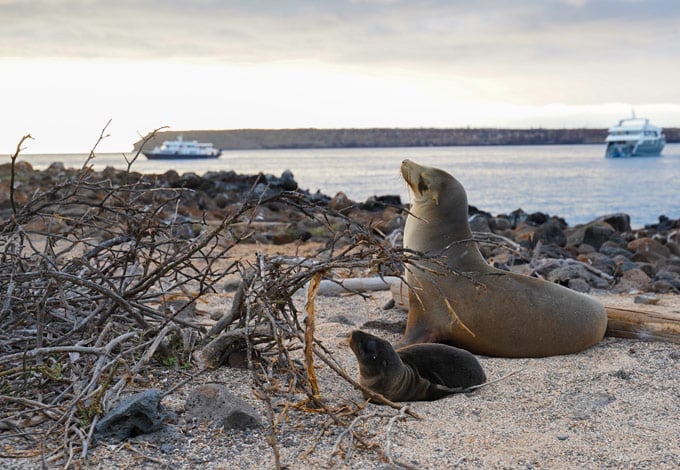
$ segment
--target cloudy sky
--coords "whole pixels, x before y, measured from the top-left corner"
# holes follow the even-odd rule
[[[673,0],[307,0],[187,0],[0,0],[0,153],[12,154],[21,136],[30,133],[35,139],[26,144],[26,153],[88,152],[109,120],[108,135],[98,150],[127,152],[140,135],[165,125],[173,129],[392,127],[607,127],[634,110],[664,127],[680,127],[680,2]]]

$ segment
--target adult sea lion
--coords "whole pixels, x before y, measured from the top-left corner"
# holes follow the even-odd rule
[[[417,344],[395,350],[390,343],[378,337],[362,331],[356,330],[350,334],[350,346],[358,360],[361,384],[393,401],[431,401],[453,393],[464,392],[467,388],[484,383],[486,376],[476,357],[467,351],[443,344]]]
[[[485,261],[472,237],[468,221],[468,204],[465,189],[453,176],[439,169],[422,166],[405,159],[401,166],[402,175],[414,195],[404,232],[404,248],[423,254],[422,258],[406,265],[406,281],[409,286],[409,309],[406,330],[400,345],[428,342],[449,343],[477,354],[506,357],[538,357],[574,353],[598,343],[604,335],[607,319],[604,306],[595,299],[554,283],[493,268]]]

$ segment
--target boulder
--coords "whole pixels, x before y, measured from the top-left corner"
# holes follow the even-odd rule
[[[256,428],[262,426],[262,420],[258,412],[246,402],[219,384],[208,384],[196,388],[191,391],[185,402],[185,410],[189,416],[201,420],[210,420],[217,426],[227,429],[239,429]]]
[[[561,247],[565,247],[567,243],[567,238],[562,228],[558,222],[551,219],[539,226],[534,233],[534,242],[539,241],[545,244],[553,244]]]
[[[109,440],[117,442],[143,434],[151,433],[159,430],[163,427],[165,422],[171,415],[160,403],[163,396],[162,390],[150,389],[131,396],[123,400],[105,415],[95,427],[94,440]]]
[[[630,269],[632,270],[625,271],[619,279],[615,287],[615,291],[620,293],[635,292],[644,292],[649,286],[650,282],[650,278],[646,273],[639,269]]]
[[[670,250],[663,245],[658,241],[647,237],[631,241],[628,245],[628,250],[634,253],[632,259],[635,261],[647,262],[657,264],[664,261],[671,255]]]
[[[470,228],[473,232],[482,232],[487,233],[492,232],[489,222],[487,217],[483,215],[478,213],[478,214],[473,215],[469,218],[469,222]]]
[[[613,214],[605,215],[595,219],[595,222],[605,222],[615,230],[620,233],[625,232],[629,232],[632,230],[630,224],[630,215],[623,213],[615,213]]]

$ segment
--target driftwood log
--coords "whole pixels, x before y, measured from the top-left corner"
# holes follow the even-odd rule
[[[606,306],[608,321],[606,335],[610,336],[628,338],[633,338],[652,341],[666,341],[680,344],[680,313],[670,312],[662,312],[635,310],[624,308]]]

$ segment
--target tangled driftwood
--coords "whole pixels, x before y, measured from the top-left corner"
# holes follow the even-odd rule
[[[11,439],[1,452],[2,457],[41,456],[43,464],[68,466],[87,457],[98,420],[134,379],[152,367],[158,355],[170,342],[179,343],[194,376],[206,367],[221,365],[233,350],[245,351],[256,393],[265,403],[271,426],[269,441],[278,462],[276,423],[289,408],[320,410],[329,417],[329,426],[344,426],[353,437],[354,444],[376,449],[389,460],[379,445],[349,426],[364,405],[349,403],[331,407],[320,394],[314,371],[314,360],[319,359],[356,387],[360,387],[314,337],[314,295],[323,276],[336,270],[364,270],[378,276],[397,274],[406,257],[369,227],[359,225],[337,212],[316,206],[297,193],[281,192],[264,201],[244,195],[242,205],[222,220],[187,220],[177,216],[183,189],[159,188],[129,170],[138,155],[129,161],[126,183],[119,185],[91,169],[94,149],[80,170],[67,173],[61,183],[36,192],[30,200],[19,203],[11,191],[9,208],[0,220],[0,434]],[[229,257],[229,251],[248,234],[242,228],[250,210],[273,200],[287,205],[328,226],[328,244],[310,259],[257,256],[255,263]],[[203,294],[216,291],[227,276],[237,276],[242,282],[231,309],[208,331],[186,314]],[[309,286],[306,312],[298,312],[291,297],[305,286]],[[308,398],[288,406],[273,403],[301,393]],[[21,142],[11,160],[11,190],[15,184],[15,165]],[[302,349],[302,361],[291,352]]]

